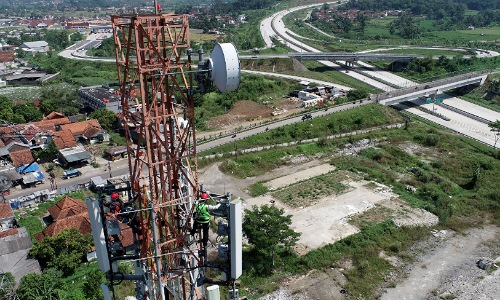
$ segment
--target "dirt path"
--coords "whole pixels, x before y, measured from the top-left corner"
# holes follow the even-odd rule
[[[415,264],[409,268],[408,277],[395,287],[387,290],[382,296],[381,300],[409,300],[432,299],[500,299],[500,271],[496,270],[490,274],[486,271],[479,269],[475,263],[482,257],[498,256],[500,248],[500,228],[487,226],[488,227],[472,229],[465,235],[449,232],[444,236],[438,237],[429,244],[424,244],[423,254]],[[486,246],[485,243],[491,243],[495,244]],[[428,247],[432,249],[424,249]]]

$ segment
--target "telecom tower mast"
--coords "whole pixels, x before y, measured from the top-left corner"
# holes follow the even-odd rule
[[[215,82],[220,91],[232,91],[238,87],[240,78],[239,59],[233,44],[216,44],[211,59],[203,62],[203,50],[199,51],[198,71],[191,70],[191,56],[188,15],[160,14],[155,0],[155,14],[143,15],[136,14],[112,16],[112,23],[121,98],[122,120],[126,134],[131,190],[134,200],[134,209],[137,213],[140,249],[137,261],[141,263],[145,279],[142,287],[144,299],[204,299],[203,283],[206,255],[200,243],[196,249],[189,245],[186,238],[191,225],[195,202],[198,198],[199,192],[196,157],[196,144],[194,122],[193,79],[203,82],[209,81],[206,77]],[[96,222],[102,222],[107,218],[103,215]]]

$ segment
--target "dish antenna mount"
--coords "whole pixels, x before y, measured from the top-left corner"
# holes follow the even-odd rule
[[[219,91],[223,93],[234,91],[239,87],[240,81],[240,63],[238,54],[235,46],[231,43],[219,43],[214,46],[210,59],[209,57],[205,62],[203,56],[203,49],[198,50],[199,57],[198,72],[196,79],[200,84],[202,93],[203,93],[208,85],[212,82],[216,85]]]

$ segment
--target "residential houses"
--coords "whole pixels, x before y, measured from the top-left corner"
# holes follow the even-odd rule
[[[48,208],[49,215],[48,222],[51,223],[35,236],[38,242],[42,242],[48,236],[52,237],[58,234],[65,229],[75,228],[82,234],[90,234],[92,233],[87,207],[83,201],[71,198],[66,196],[54,205]],[[132,230],[127,224],[119,223],[120,233],[116,238],[125,249],[130,248],[133,244],[133,239]],[[108,214],[106,218],[109,221],[114,221],[114,217],[112,215]]]
[[[87,120],[80,122],[71,123],[69,118],[57,112],[53,112],[41,121],[24,124],[0,127],[0,175],[5,177],[15,185],[21,184],[27,186],[31,186],[43,182],[45,176],[38,167],[36,163],[37,159],[33,155],[32,150],[47,148],[49,144],[53,141],[59,151],[58,158],[59,163],[68,167],[72,166],[77,167],[89,163],[91,154],[85,150],[84,145],[109,141],[109,134],[102,128],[97,120]]]

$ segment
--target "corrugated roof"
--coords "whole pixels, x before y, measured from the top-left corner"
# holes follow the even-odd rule
[[[90,153],[85,150],[84,148],[80,147],[75,147],[71,148],[63,149],[59,150],[60,153],[68,163],[91,159],[91,157]]]
[[[20,44],[20,48],[24,48],[22,47],[24,46],[28,48],[37,48],[44,47],[48,46],[48,43],[45,41],[35,41],[31,42],[26,42],[21,45]]]
[[[22,166],[17,168],[17,171],[20,173],[27,173],[37,171],[39,171],[39,165],[37,163],[33,163],[31,164],[24,165]]]
[[[45,177],[42,172],[37,171],[37,172],[28,173],[22,177],[23,179],[24,184],[28,184],[39,181],[42,181]]]

